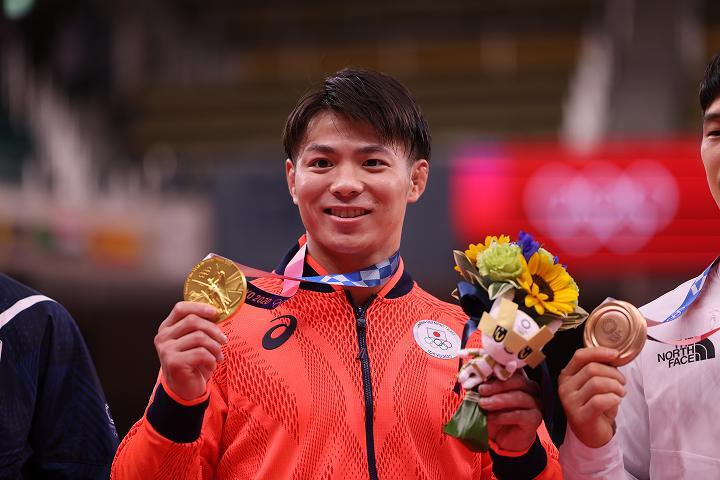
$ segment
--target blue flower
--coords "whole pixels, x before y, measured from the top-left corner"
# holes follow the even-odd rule
[[[531,234],[526,232],[520,231],[518,236],[519,238],[518,244],[522,250],[522,254],[527,262],[533,254],[537,252],[540,247],[539,242],[535,241]]]

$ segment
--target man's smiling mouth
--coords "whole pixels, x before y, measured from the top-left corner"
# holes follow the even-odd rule
[[[343,218],[354,218],[362,216],[370,213],[370,210],[365,209],[361,208],[327,208],[323,211],[327,214],[338,217]]]

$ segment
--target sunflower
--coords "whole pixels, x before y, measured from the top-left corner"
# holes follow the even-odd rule
[[[495,236],[486,236],[484,243],[472,244],[464,252],[469,261],[475,266],[477,265],[477,259],[478,255],[488,248],[494,243],[502,244],[506,244],[510,242],[509,236],[505,235],[500,235],[499,237]],[[460,273],[459,267],[455,266],[454,269]]]
[[[534,308],[539,315],[543,315],[545,311],[557,315],[565,315],[573,312],[577,304],[579,292],[577,285],[561,264],[555,262],[550,254],[541,249],[530,257],[518,280],[520,287],[527,292],[525,299],[525,307]],[[526,262],[523,256],[522,261]]]

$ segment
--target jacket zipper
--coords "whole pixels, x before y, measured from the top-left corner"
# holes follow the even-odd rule
[[[370,480],[378,480],[374,438],[374,428],[373,421],[374,413],[372,389],[370,363],[367,347],[366,333],[367,327],[366,311],[375,297],[373,294],[362,306],[353,307],[355,315],[359,352],[357,358],[360,362],[363,386],[363,392],[365,408],[365,426],[367,457],[369,476]],[[348,294],[349,301],[353,304],[352,299]]]

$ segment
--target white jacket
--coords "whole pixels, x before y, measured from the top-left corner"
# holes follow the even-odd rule
[[[627,380],[627,394],[621,404],[617,420],[618,427],[617,434],[607,445],[597,449],[590,448],[581,443],[569,428],[564,443],[560,449],[560,460],[567,479],[604,479],[611,480],[631,478],[660,480],[665,479],[720,479],[720,331],[700,342],[686,347],[676,347],[648,340],[639,356],[628,365],[620,368]],[[674,340],[695,336],[720,327],[720,271],[717,263],[709,274],[700,295],[679,319],[650,329],[647,334],[657,339]],[[643,315],[650,320],[663,321],[682,303],[695,278],[641,308]]]

